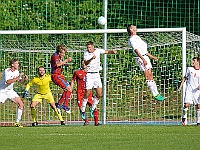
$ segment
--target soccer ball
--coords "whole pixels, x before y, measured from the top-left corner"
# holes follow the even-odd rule
[[[101,25],[105,25],[107,21],[106,22],[106,18],[105,18],[102,16],[98,18],[98,24]]]

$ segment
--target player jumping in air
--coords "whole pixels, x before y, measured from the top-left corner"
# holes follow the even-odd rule
[[[194,57],[192,60],[192,66],[187,68],[185,76],[182,79],[182,81],[178,90],[180,92],[181,89],[185,81],[187,80],[186,84],[186,88],[184,100],[184,104],[182,118],[182,125],[187,125],[187,113],[189,105],[192,104],[196,105],[197,117],[197,125],[200,126],[200,58],[198,57]]]
[[[64,121],[60,113],[60,111],[58,111],[55,105],[54,99],[49,85],[52,80],[50,75],[45,74],[45,70],[42,66],[38,68],[38,76],[35,77],[27,84],[26,89],[23,96],[24,98],[27,97],[28,93],[28,91],[33,84],[37,85],[38,89],[38,91],[37,93],[32,100],[31,105],[31,113],[33,121],[32,126],[34,126],[38,125],[37,119],[36,116],[36,106],[37,104],[42,102],[43,98],[44,99],[49,103],[51,107],[54,111],[58,117],[61,122],[61,125],[65,125]]]
[[[103,54],[115,54],[118,52],[115,50],[109,50],[111,51],[100,49],[94,48],[94,46],[93,42],[89,41],[91,42],[87,42],[86,47],[87,45],[87,49],[84,53],[84,62],[87,67],[87,73],[85,78],[86,82],[85,88],[86,90],[86,92],[85,92],[82,104],[82,118],[85,118],[86,112],[85,114],[86,105],[88,101],[88,99],[93,87],[96,91],[96,97],[93,98],[93,102],[92,106],[90,110],[91,111],[90,114],[93,114],[99,101],[102,96],[102,84],[99,72],[102,68],[100,65],[100,55]]]
[[[71,83],[72,90],[73,88],[75,80],[77,84],[77,91],[76,89],[77,99],[77,103],[81,113],[82,101],[84,96],[85,90],[85,84],[86,68],[86,64],[85,66],[84,61],[82,61],[82,68],[74,72]],[[98,111],[96,107],[94,110],[94,112],[92,111],[91,117],[94,117],[95,125],[95,126],[99,126],[100,124],[98,122]],[[87,103],[89,106],[91,110],[92,108],[92,100],[93,102],[92,92],[90,92]],[[87,115],[84,116],[86,117],[82,119],[86,122],[84,122],[84,126],[88,125],[88,120]]]
[[[159,101],[163,101],[165,98],[160,94],[159,93],[157,89],[157,86],[154,80],[152,70],[152,65],[150,61],[149,57],[157,61],[158,59],[158,58],[150,54],[147,50],[147,46],[146,42],[145,42],[137,35],[136,34],[137,30],[136,26],[135,26],[131,24],[131,25],[128,26],[127,29],[128,34],[130,37],[128,42],[131,47],[132,47],[133,51],[136,55],[136,61],[141,71],[143,71],[144,76],[146,80],[147,85],[149,88],[155,99]]]
[[[60,45],[56,47],[56,51],[51,57],[51,62],[50,60],[51,66],[51,70],[52,74],[51,77],[53,82],[58,86],[63,89],[63,91],[62,95],[60,99],[56,105],[56,107],[60,110],[61,106],[65,111],[65,112],[70,113],[72,113],[71,112],[68,106],[68,103],[70,99],[72,91],[72,89],[68,81],[67,82],[62,74],[62,67],[66,65],[66,63],[70,62],[73,59],[70,57],[66,59],[62,60],[65,55],[67,51],[67,48],[64,46]]]
[[[19,65],[19,64],[17,59],[12,59],[10,62],[10,68],[5,69],[5,70],[2,76],[2,80],[0,82],[0,104],[5,102],[7,98],[8,99],[9,99],[13,102],[18,106],[16,117],[16,121],[14,125],[16,127],[24,127],[18,122],[20,122],[22,114],[24,104],[23,103],[21,99],[18,94],[14,91],[13,87],[15,82],[18,81],[21,83],[24,83],[28,78],[28,76],[24,76],[23,80],[22,77],[23,73],[19,73],[18,69]]]

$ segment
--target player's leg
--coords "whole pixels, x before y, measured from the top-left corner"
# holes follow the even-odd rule
[[[19,122],[20,122],[23,110],[24,104],[19,96],[14,90],[10,90],[7,94],[8,94],[12,97],[10,98],[18,107],[16,115],[16,121],[14,125],[14,126],[19,127],[24,127],[22,126],[21,126]]]
[[[90,94],[92,89],[86,89],[84,95],[84,97],[82,101],[82,112],[85,112],[86,107],[88,100],[89,94]]]
[[[71,112],[70,108],[68,106],[68,102],[70,101],[72,92],[67,90],[66,92],[65,90],[65,95],[64,102],[62,106],[62,107],[65,111],[66,112],[70,114]]]
[[[56,107],[55,102],[53,102],[49,104],[51,105],[51,106],[54,111],[58,117],[61,123],[61,125],[65,125],[65,123],[60,112],[60,110],[59,112],[57,108]]]
[[[138,57],[136,60],[141,71],[143,71],[144,76],[146,80],[147,85],[149,88],[152,94],[155,98],[156,99],[160,101],[164,100],[164,97],[161,95],[159,93],[157,89],[157,86],[154,80],[152,70],[152,65],[148,56],[144,56],[145,60],[147,61],[147,65],[145,66],[142,60],[140,60],[142,59]]]
[[[196,108],[197,122],[197,126],[200,126],[200,92],[198,89],[196,93],[194,93],[194,100],[195,98],[194,103],[196,104]]]
[[[101,125],[98,121],[98,112],[97,107],[94,111],[94,116],[95,126],[97,126]]]
[[[200,126],[200,104],[198,104],[197,107],[197,126]]]
[[[62,106],[63,103],[63,108],[67,113],[71,113],[70,109],[68,107],[68,103],[70,99],[72,91],[72,89],[68,81],[65,80],[64,76],[60,75],[52,75],[52,80],[53,82],[64,90],[61,97],[56,105],[56,106],[59,110],[61,105]]]
[[[98,111],[96,107],[93,112],[92,110],[93,113],[89,115],[92,115],[90,116],[94,118],[94,125],[97,126],[101,125],[100,123],[99,125],[98,118]],[[92,100],[88,99],[88,105],[90,108],[90,112],[92,108],[93,100],[91,99]]]
[[[142,73],[144,73],[144,76],[146,80],[147,85],[149,88],[152,94],[155,98],[156,99],[160,101],[164,100],[165,98],[160,94],[159,93],[157,89],[157,86],[154,80],[152,71],[153,70],[149,69],[147,70],[146,70]]]
[[[102,84],[101,79],[99,74],[97,74],[96,77],[96,79],[94,83],[94,87],[96,91],[96,97],[93,97],[92,109],[91,107],[90,112],[90,113],[92,116],[93,118],[94,116],[94,114],[93,113],[95,109],[96,108],[98,103],[99,103],[99,101],[102,96]]]
[[[36,105],[41,102],[37,101],[37,99],[35,96],[32,101],[30,106],[31,108],[31,114],[33,121],[32,126],[37,126],[38,125],[36,111]]]
[[[36,111],[36,107],[38,103],[41,103],[45,95],[37,94],[33,97],[33,98],[31,102],[31,106],[30,104],[31,110],[31,114],[33,121],[32,126],[37,126],[38,125]]]
[[[190,104],[189,103],[185,103],[183,108],[182,117],[182,125],[184,125],[182,126],[187,125],[187,114],[188,108]]]
[[[90,113],[91,117],[94,117],[94,111],[96,108],[98,104],[100,99],[102,96],[102,88],[100,87],[96,88],[95,89],[97,94],[96,97],[93,97],[93,102],[91,107],[90,108]]]
[[[82,106],[82,102],[84,95],[85,91],[83,90],[78,90],[77,93],[77,104],[79,108],[81,116],[82,118],[82,111],[81,110]],[[84,125],[82,126],[87,126],[89,124],[88,121],[88,120],[86,113],[82,119],[84,120]]]
[[[47,102],[48,103],[49,103],[51,107],[54,111],[58,117],[61,123],[61,125],[65,125],[65,123],[61,115],[61,114],[60,110],[57,109],[55,103],[53,96],[51,92],[50,92],[46,94],[44,98]]]
[[[95,80],[93,76],[93,74],[87,73],[85,77],[85,90],[84,97],[82,101],[82,111],[84,114],[86,107],[86,105],[88,101],[88,98],[91,92],[94,85]]]
[[[14,126],[19,127],[21,126],[19,122],[20,122],[23,110],[23,107],[24,105],[20,97],[16,97],[12,99],[13,102],[17,104],[18,107],[16,115],[16,121],[14,125]]]

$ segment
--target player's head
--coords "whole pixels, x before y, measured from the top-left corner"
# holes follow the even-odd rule
[[[136,26],[132,24],[130,24],[129,26],[128,24],[127,31],[129,36],[134,35],[136,34],[137,30]]]
[[[93,53],[94,51],[94,46],[93,42],[90,41],[86,43],[87,49],[90,53]]]
[[[58,45],[56,48],[56,52],[62,59],[64,57],[66,52],[67,52],[67,48],[66,47],[62,45]]]
[[[45,68],[42,66],[41,65],[38,69],[38,74],[41,78],[45,73]]]
[[[86,67],[85,63],[83,59],[81,62],[81,67],[82,69],[86,69],[87,65]]]
[[[14,59],[10,60],[10,64],[9,62],[10,67],[14,69],[15,70],[17,70],[19,66],[18,61],[17,59]]]
[[[199,68],[200,62],[200,58],[198,57],[193,57],[192,60],[192,66],[198,66]]]

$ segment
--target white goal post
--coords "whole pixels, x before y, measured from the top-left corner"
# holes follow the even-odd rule
[[[114,34],[123,33],[127,33],[127,30],[125,29],[101,29],[97,30],[20,30],[0,31],[0,36],[5,35],[39,35],[46,34],[50,35],[50,34],[54,35],[59,34],[59,35],[70,34],[103,34],[104,36],[103,43],[102,47],[106,48],[105,42],[107,42],[107,34]],[[178,32],[182,33],[182,37],[180,37],[180,41],[182,48],[182,78],[185,74],[186,70],[186,28],[147,28],[143,29],[138,29],[137,32],[140,33],[147,33],[152,32],[150,33],[159,32]],[[107,89],[107,85],[106,87],[108,81],[106,80],[107,76],[107,58],[104,54],[104,59],[102,64],[103,66],[103,86],[102,113],[102,123],[105,124],[106,124],[107,121],[106,116],[107,118],[106,109]],[[184,98],[185,90],[185,85],[183,86],[182,95],[182,99]],[[127,35],[127,42],[128,40],[128,33]],[[122,46],[120,49],[123,49]],[[164,45],[168,43],[163,44]],[[3,50],[2,47],[1,50]],[[118,51],[118,48],[116,48],[117,49]]]

